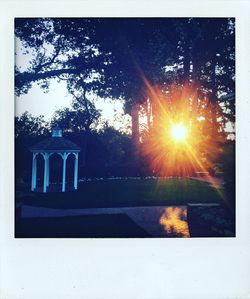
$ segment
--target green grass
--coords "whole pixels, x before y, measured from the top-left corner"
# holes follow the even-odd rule
[[[186,178],[168,178],[162,179],[116,180],[109,180],[85,182],[80,184],[78,191],[61,193],[32,193],[24,189],[21,192],[17,185],[17,191],[16,200],[30,205],[64,209],[73,208],[108,207],[124,207],[162,205],[184,205],[188,203],[218,203],[222,202],[222,198],[223,190],[217,190],[206,183]]]

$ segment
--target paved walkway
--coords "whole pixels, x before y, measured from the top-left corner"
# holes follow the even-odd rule
[[[23,205],[21,216],[22,218],[43,217],[57,217],[83,215],[117,214],[125,214],[133,220],[138,225],[153,237],[190,237],[187,220],[187,211],[186,206],[175,206],[167,207],[169,206],[146,207],[110,208],[102,208],[80,209],[67,209],[67,210],[37,207]]]

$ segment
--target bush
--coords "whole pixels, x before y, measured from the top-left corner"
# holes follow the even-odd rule
[[[236,173],[235,164],[235,142],[233,141],[229,141],[229,142],[225,144],[222,155],[222,166],[223,176],[225,183],[225,193],[230,207],[232,211],[235,211],[235,171]]]

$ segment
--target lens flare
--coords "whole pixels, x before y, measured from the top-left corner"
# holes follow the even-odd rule
[[[196,172],[208,172],[216,168],[215,161],[217,161],[222,150],[221,146],[224,141],[223,133],[218,126],[216,119],[216,115],[220,115],[221,109],[219,105],[214,103],[206,93],[203,93],[199,85],[186,83],[179,85],[174,83],[166,87],[162,86],[153,85],[147,80],[146,76],[142,72],[142,77],[145,84],[145,98],[149,99],[147,105],[150,103],[150,110],[145,109],[149,121],[148,129],[143,132],[140,149],[150,170],[157,176],[175,176],[179,177],[194,176]]]
[[[172,124],[171,131],[171,135],[174,140],[179,141],[185,141],[187,136],[187,130],[185,126],[181,124],[174,124],[173,126]]]

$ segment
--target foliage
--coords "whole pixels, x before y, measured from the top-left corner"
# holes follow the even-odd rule
[[[51,127],[57,125],[66,132],[82,133],[88,131],[92,125],[93,128],[98,122],[99,116],[100,118],[100,113],[91,102],[87,102],[88,107],[87,109],[82,105],[81,105],[77,102],[73,104],[73,109],[67,108],[65,108],[55,111],[54,115],[52,118],[51,123]]]
[[[98,139],[102,145],[102,149],[104,158],[105,173],[102,174],[105,176],[122,176],[131,175],[132,168],[131,161],[132,154],[131,151],[132,149],[131,138],[127,135],[118,131],[111,127],[107,126],[98,134]]]
[[[44,120],[44,116],[35,117],[26,111],[20,116],[16,116],[15,119],[15,137],[17,138],[22,136],[23,137],[27,136],[27,138],[33,137],[36,136],[42,136],[40,135],[46,136],[48,133],[48,123]]]
[[[45,121],[43,116],[35,117],[26,112],[19,116],[15,117],[15,168],[16,178],[19,182],[19,180],[25,181],[29,180],[31,171],[31,154],[29,151],[29,147],[43,138],[49,135],[49,124]]]
[[[191,79],[200,84],[203,92],[207,90],[215,95],[215,91],[228,93],[234,91],[234,19],[220,18],[135,18],[131,19],[125,18],[60,18],[28,19],[16,18],[15,34],[23,43],[26,51],[30,48],[34,56],[30,63],[30,67],[25,71],[16,68],[16,92],[21,93],[27,91],[29,82],[44,81],[52,77],[64,79],[68,82],[80,82],[86,90],[117,97],[123,96],[128,102],[132,100],[143,101],[147,96],[144,91],[144,77],[151,83],[166,86],[169,82],[168,78],[180,83]]]
[[[224,184],[225,192],[229,206],[234,213],[235,211],[236,183],[235,178],[236,180],[235,156],[235,142],[233,141],[229,141],[223,146],[223,151],[220,156],[219,159],[221,163],[222,173],[223,171],[223,177],[225,181],[225,186]]]
[[[37,19],[31,18],[27,19],[17,18],[15,25],[15,32],[17,37],[21,40],[26,51],[31,51],[33,56],[29,66],[26,70],[22,71],[20,68],[16,67],[15,85],[17,94],[28,92],[32,82],[42,83],[42,87],[46,87],[50,78],[57,78],[61,80],[66,79],[70,81],[75,78],[90,81],[86,85],[90,91],[98,87],[99,92],[105,93],[105,90],[101,88],[103,70],[108,62],[108,55],[100,55],[97,50],[97,46],[90,41],[89,37],[92,33],[92,29],[88,27],[89,19],[75,19],[51,18]],[[91,79],[93,72],[97,74],[99,80]]]
[[[56,124],[60,126],[64,131],[63,136],[69,139],[81,147],[80,159],[80,177],[111,176],[116,175],[123,176],[132,174],[131,149],[131,138],[127,135],[118,131],[111,127],[106,126],[100,131],[95,131],[94,122],[92,124],[89,119],[86,119],[86,114],[81,105],[78,111],[66,108],[56,112],[50,127]],[[16,117],[16,138],[15,143],[16,165],[15,169],[17,181],[21,180],[29,183],[31,173],[31,154],[29,151],[29,147],[48,136],[50,126],[44,121],[42,117],[34,117],[29,114],[25,113],[19,117]],[[54,173],[53,177],[58,180],[61,175],[61,166],[60,159],[53,160],[56,167],[51,165]],[[92,121],[97,121],[100,113],[93,107],[88,109],[91,113]],[[38,177],[42,177],[42,162],[39,160],[38,171],[39,169]],[[88,139],[86,141],[86,129],[88,132]],[[89,131],[91,125],[94,127]],[[86,142],[88,142],[88,146],[86,148]],[[84,158],[85,163],[81,163]],[[77,103],[74,107],[77,108]],[[68,165],[70,168],[70,161]]]
[[[163,166],[161,156],[165,157],[165,148],[158,147],[167,145],[162,141],[163,125],[172,121],[166,111],[183,121],[182,116],[176,107],[181,105],[180,95],[190,104],[185,106],[186,121],[197,127],[196,142],[193,146],[196,150],[193,156],[202,161],[202,165],[211,169],[222,144],[226,141],[223,131],[228,121],[235,123],[235,101],[234,97],[235,81],[235,20],[230,18],[31,18],[16,18],[15,35],[22,43],[24,52],[30,52],[31,59],[26,70],[16,66],[15,73],[17,95],[27,92],[35,81],[45,90],[49,88],[50,79],[66,80],[68,91],[74,98],[74,110],[66,109],[57,112],[52,123],[59,122],[71,138],[78,140],[82,147],[82,174],[112,174],[125,165],[128,172],[136,174],[154,171],[158,167],[149,170],[146,166],[149,162],[148,158],[139,154],[146,149],[158,148],[157,157],[151,155],[151,161],[157,159],[157,163]],[[100,115],[89,98],[97,96],[119,98],[125,99],[125,110],[132,115],[132,141],[126,136],[107,128],[105,132],[99,133],[91,131]],[[143,136],[140,131],[138,114],[145,109],[148,126]],[[194,116],[204,120],[198,124]],[[172,164],[179,164],[172,158]],[[190,163],[197,167],[193,159]],[[163,108],[159,110],[159,101]],[[156,171],[157,176],[162,171]],[[186,162],[189,158],[184,155]],[[110,166],[113,171],[107,170]]]

